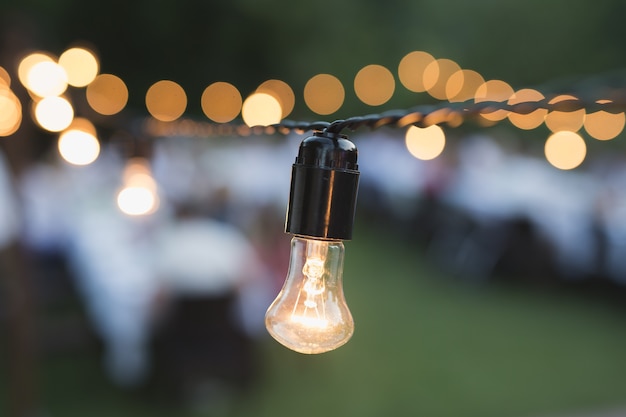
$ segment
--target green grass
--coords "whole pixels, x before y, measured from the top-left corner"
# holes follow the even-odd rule
[[[470,287],[444,277],[424,261],[418,249],[377,232],[358,230],[353,241],[346,244],[345,293],[356,323],[356,331],[352,340],[338,350],[318,356],[306,356],[289,351],[268,337],[259,344],[257,352],[261,370],[257,383],[244,395],[237,398],[228,415],[236,417],[329,416],[527,417],[626,405],[626,310],[584,294],[554,290],[547,291],[504,284]],[[218,413],[166,408],[134,393],[124,393],[110,386],[102,374],[98,357],[87,350],[76,355],[55,358],[44,362],[43,386],[47,412],[53,417],[165,417],[212,416]]]

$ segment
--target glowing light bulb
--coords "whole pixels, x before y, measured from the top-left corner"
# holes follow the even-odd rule
[[[323,131],[305,139],[300,146],[298,156],[292,169],[291,190],[287,213],[286,232],[293,234],[289,270],[284,285],[277,297],[267,310],[265,321],[268,332],[281,344],[299,353],[312,354],[327,352],[345,344],[351,337],[354,331],[354,322],[345,300],[342,283],[344,251],[343,240],[351,238],[359,176],[356,147],[343,135]]]
[[[341,241],[327,241],[294,237],[291,242],[292,247],[289,271],[284,285],[279,295],[267,311],[265,320],[268,331],[278,342],[299,353],[312,354],[327,352],[345,344],[351,337],[354,331],[354,321],[345,300],[342,284],[344,246]]]

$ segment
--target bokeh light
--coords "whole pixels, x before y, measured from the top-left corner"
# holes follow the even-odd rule
[[[600,110],[586,115],[584,121],[584,127],[586,132],[592,137],[598,140],[611,140],[618,136],[623,130],[625,125],[626,119],[624,112],[616,113],[612,113]],[[598,100],[597,103],[602,104],[606,104],[612,102],[609,100]]]
[[[42,52],[34,52],[21,59],[18,65],[18,78],[23,86],[28,87],[28,76],[32,68],[37,64],[43,62],[56,62],[49,54]]]
[[[547,109],[539,108],[527,113],[510,112],[508,115],[510,122],[515,126],[521,129],[530,130],[539,127],[544,121],[548,112]],[[511,105],[538,102],[545,98],[543,94],[536,90],[532,89],[522,89],[515,92],[507,102]]]
[[[429,95],[440,100],[444,100],[448,98],[446,91],[446,87],[449,79],[454,73],[461,70],[460,66],[455,61],[448,59],[437,59],[429,64],[424,71],[423,80],[424,86]]]
[[[545,118],[545,124],[552,132],[567,131],[576,132],[582,128],[585,117],[585,109],[579,109],[572,111],[550,111]],[[550,100],[548,104],[553,104],[568,100],[577,100],[577,98],[571,95],[559,95]]]
[[[82,87],[86,86],[94,80],[98,73],[99,69],[99,62],[95,55],[90,51],[84,48],[76,47],[67,50],[60,55],[58,63],[64,68],[67,75],[68,84],[75,87]]]
[[[10,87],[11,85],[11,78],[7,70],[1,66],[0,67],[0,86],[5,85],[6,87]]]
[[[87,86],[86,93],[86,97],[89,104],[94,111],[103,115],[113,115],[119,113],[126,105],[128,101],[128,90],[125,83],[117,76],[110,74],[100,74]]]
[[[425,128],[421,128],[416,126],[412,126],[407,129],[405,137],[405,143],[408,150],[414,157],[423,160],[430,160],[435,158],[443,152],[446,143],[444,130],[440,126],[436,125],[432,125]]]
[[[551,135],[546,141],[544,150],[547,161],[557,168],[564,170],[569,170],[578,167],[585,159],[587,151],[586,145],[582,137],[577,133],[570,131],[559,131]]]
[[[72,106],[68,100],[63,97],[52,96],[44,98],[36,103],[34,115],[37,122],[42,128],[52,132],[59,132],[70,126],[74,116],[74,111]]]
[[[100,145],[95,133],[95,128],[87,119],[76,119],[59,137],[57,145],[59,153],[66,162],[75,165],[87,165],[96,160],[100,152]]]
[[[120,210],[127,215],[136,216],[147,215],[156,212],[159,206],[159,201],[157,185],[151,173],[149,162],[145,158],[137,157],[129,160],[124,170],[123,177],[123,185],[117,195],[117,204]]]
[[[246,125],[250,127],[255,126],[266,126],[280,122],[282,114],[282,110],[278,100],[271,95],[263,93],[254,93],[245,100],[242,106],[242,117]]]
[[[173,121],[179,118],[185,112],[187,105],[187,97],[185,91],[180,85],[173,81],[167,80],[161,80],[152,85],[147,91],[145,101],[148,112],[156,119],[160,121],[167,122]]]
[[[423,79],[424,75],[424,71],[429,64],[436,59],[429,53],[421,51],[413,51],[404,56],[401,60],[398,67],[398,76],[401,83],[404,87],[410,91],[417,92],[422,92],[426,91]]]
[[[393,95],[395,88],[395,81],[392,73],[386,67],[379,65],[373,64],[363,67],[356,75],[354,81],[354,89],[357,96],[363,103],[373,106],[381,105],[387,102]]]
[[[282,114],[281,118],[285,118],[292,112],[295,105],[295,95],[291,87],[283,81],[272,79],[264,82],[256,89],[256,93],[263,93],[271,95],[279,102],[282,110]]]
[[[345,90],[340,80],[329,74],[318,74],[307,81],[304,90],[304,99],[309,109],[315,113],[322,115],[326,115],[334,113],[342,106],[345,98]]]
[[[501,80],[489,80],[484,83],[476,90],[474,99],[476,103],[487,102],[505,102],[509,100],[514,93],[513,88],[507,83]],[[502,109],[498,110],[487,109],[481,113],[481,117],[489,121],[493,122],[502,120],[508,116],[508,111]]]
[[[62,94],[66,91],[68,84],[68,79],[64,68],[52,61],[43,61],[35,64],[31,67],[26,76],[26,82],[25,87],[39,97],[45,97],[58,96]]]
[[[446,84],[445,91],[446,98],[451,102],[463,102],[474,98],[476,90],[485,82],[484,78],[476,71],[467,69],[463,69],[453,73],[449,78]]]
[[[20,102],[16,95],[12,92],[8,86],[2,81],[0,84],[0,136],[9,136],[16,132],[20,127],[22,119],[22,107]]]
[[[241,111],[242,105],[242,97],[238,89],[230,83],[224,82],[215,82],[207,87],[204,91],[201,98],[201,106],[204,113],[211,120],[218,123],[226,123],[231,121],[238,116]]]

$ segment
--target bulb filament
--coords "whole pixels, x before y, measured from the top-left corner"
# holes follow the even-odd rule
[[[324,270],[324,260],[317,257],[308,257],[302,269],[305,279],[302,286],[302,291],[299,293],[291,315],[292,320],[306,325],[312,327],[323,328],[327,326],[327,322],[323,297],[325,291]],[[300,304],[300,297],[305,294],[304,306],[299,313],[298,308]]]

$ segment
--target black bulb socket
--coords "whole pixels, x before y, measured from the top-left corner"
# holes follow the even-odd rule
[[[296,160],[292,167],[291,186],[285,229],[286,233],[308,237],[332,240],[351,240],[356,207],[359,176],[357,160],[358,152],[356,147],[345,135],[324,131],[317,131],[302,141]]]

